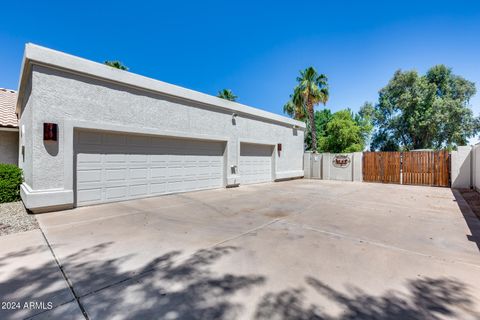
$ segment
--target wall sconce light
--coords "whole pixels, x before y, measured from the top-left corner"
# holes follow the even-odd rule
[[[236,119],[238,115],[239,114],[233,113],[232,115],[232,119],[231,122],[232,120],[232,125],[236,125]]]
[[[279,157],[280,157],[282,149],[282,145],[283,144],[279,143],[277,145],[277,152]]]
[[[44,123],[43,126],[43,140],[46,141],[57,141],[58,135],[58,124],[54,123]]]

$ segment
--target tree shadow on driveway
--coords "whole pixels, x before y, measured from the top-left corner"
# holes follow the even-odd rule
[[[247,307],[254,310],[253,318],[259,320],[271,319],[276,320],[337,319],[341,320],[360,319],[480,319],[480,314],[473,312],[475,299],[470,293],[467,285],[453,278],[420,278],[407,281],[403,291],[390,290],[379,296],[371,294],[353,285],[346,287],[346,293],[335,289],[315,277],[306,277],[297,287],[263,294],[259,299],[252,292],[256,290],[266,290],[267,280],[266,275],[249,274],[237,275],[234,269],[227,272],[214,271],[214,264],[241,249],[233,246],[219,246],[200,250],[185,258],[180,258],[181,251],[171,251],[154,259],[135,272],[122,271],[122,259],[103,260],[87,259],[88,262],[71,265],[67,273],[77,272],[80,281],[97,285],[95,289],[78,297],[90,319],[229,319],[244,319]],[[23,266],[14,271],[11,277],[0,283],[0,295],[3,301],[19,299],[26,300],[56,301],[54,310],[48,311],[37,310],[29,313],[0,311],[0,319],[16,319],[34,315],[49,319],[72,319],[71,309],[57,307],[78,303],[59,275],[58,266],[54,263],[37,264],[35,268]],[[27,257],[40,248],[32,247],[0,257],[0,267],[14,263],[17,258]],[[104,243],[78,252],[69,257],[73,261],[80,255],[93,255],[107,249],[112,243]],[[338,315],[332,315],[331,304],[343,311]],[[101,281],[102,277],[118,280],[108,285]]]
[[[241,313],[243,308],[241,304],[233,302],[229,298],[238,292],[247,293],[250,288],[263,284],[265,280],[264,276],[252,275],[219,274],[212,271],[209,267],[222,257],[238,249],[234,247],[223,246],[200,250],[195,253],[188,258],[176,263],[173,258],[176,254],[160,259],[160,264],[156,261],[145,268],[153,270],[118,286],[114,286],[101,291],[96,294],[82,298],[88,313],[97,319],[104,319],[108,317],[114,317],[134,319],[236,319]]]
[[[124,259],[109,260],[103,261],[92,259],[87,262],[69,266],[67,274],[76,273],[80,281],[103,286],[77,297],[90,319],[104,319],[116,317],[122,319],[166,319],[170,318],[183,319],[231,319],[237,317],[242,311],[242,305],[228,299],[237,292],[261,285],[265,282],[265,278],[257,275],[236,275],[228,273],[213,273],[209,267],[224,256],[238,249],[234,247],[223,246],[200,250],[184,259],[178,259],[181,252],[173,251],[157,257],[134,273],[121,271],[121,264]],[[8,280],[0,283],[0,294],[3,301],[54,301],[54,308],[70,303],[76,303],[75,298],[64,284],[56,263],[40,264],[34,268],[22,267],[16,270]],[[49,319],[49,310],[36,310],[26,313],[25,310],[9,311],[0,310],[0,319],[13,319],[24,318],[36,314]],[[74,261],[79,256],[92,255],[106,249],[111,243],[105,243],[78,252],[67,257],[64,261]],[[3,265],[14,263],[14,258],[31,255],[35,248],[31,248],[0,257]],[[66,309],[65,313],[59,312],[55,313],[55,318],[67,319],[72,317],[71,310]],[[101,279],[107,277],[118,281],[105,286]],[[55,283],[55,290],[50,290]]]
[[[264,295],[257,307],[255,319],[260,320],[272,319],[279,320],[307,320],[311,319],[334,320],[373,319],[377,320],[392,319],[423,319],[436,320],[448,318],[455,319],[463,319],[466,313],[469,319],[478,319],[480,315],[472,310],[474,301],[472,296],[468,293],[467,286],[458,280],[446,278],[433,279],[426,278],[407,281],[407,293],[391,290],[380,296],[375,296],[367,293],[355,286],[349,286],[346,294],[336,290],[313,277],[307,277],[306,282],[309,288],[322,297],[334,303],[341,311],[339,315],[331,316],[325,307],[314,302],[308,304],[306,294],[306,287],[301,287]]]

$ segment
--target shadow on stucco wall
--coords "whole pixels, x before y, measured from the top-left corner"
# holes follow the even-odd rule
[[[43,141],[44,146],[46,150],[50,156],[57,156],[59,151],[59,145],[58,141]]]

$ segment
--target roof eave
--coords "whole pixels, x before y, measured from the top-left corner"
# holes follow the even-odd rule
[[[268,120],[302,129],[306,127],[305,123],[276,114],[231,101],[226,100],[199,92],[129,72],[113,68],[100,63],[95,62],[33,44],[27,43],[25,46],[25,50],[21,68],[16,111],[18,114],[23,103],[23,93],[27,83],[29,71],[32,64],[39,64],[61,69],[88,76],[137,88],[137,89],[150,91],[178,98],[197,102],[229,111],[233,113],[242,114]]]

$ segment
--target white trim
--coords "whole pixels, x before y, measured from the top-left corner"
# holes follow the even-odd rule
[[[19,130],[19,128],[18,127],[14,128],[8,127],[1,127],[0,125],[0,131],[11,132],[18,132]]]
[[[39,64],[70,71],[71,72],[89,76],[111,82],[118,83],[140,89],[154,92],[201,103],[207,105],[223,109],[234,113],[248,115],[292,126],[297,126],[300,128],[306,128],[305,123],[276,114],[202,93],[125,71],[113,68],[106,65],[33,44],[27,43],[25,47],[24,59],[22,62],[22,71],[19,86],[19,96],[21,96],[28,77],[28,72],[30,64]],[[18,99],[17,106],[17,113],[19,113],[22,99]]]
[[[57,189],[33,190],[28,184],[24,182],[20,187],[20,194],[26,208],[34,211],[43,208],[63,206],[69,207],[73,207],[73,190]]]
[[[292,171],[287,171],[277,172],[276,175],[276,180],[282,179],[295,178],[299,178],[304,176],[304,171],[302,170],[294,170]]]

